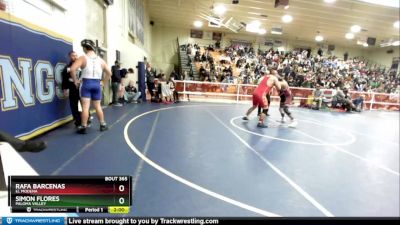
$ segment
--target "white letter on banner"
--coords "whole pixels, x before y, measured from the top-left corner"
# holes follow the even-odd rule
[[[9,56],[0,55],[0,75],[2,95],[1,104],[2,110],[5,111],[19,108],[18,107],[17,97],[16,99],[15,92],[16,92],[22,101],[25,107],[34,105],[35,103],[34,97],[32,91],[31,81],[31,77],[32,63],[30,59],[19,59],[19,66],[22,76],[18,72]]]
[[[35,73],[36,91],[36,95],[39,101],[39,102],[44,103],[51,102],[53,99],[55,94],[54,77],[53,69],[50,63],[51,62],[38,60],[38,61],[35,66]],[[44,87],[43,77],[44,79],[43,73],[45,73],[46,77],[45,81],[45,85]],[[47,90],[46,92],[45,88],[45,86]]]
[[[62,85],[62,72],[66,65],[65,63],[57,63],[55,67],[55,74],[56,90],[56,94],[59,99],[65,99],[61,85]]]

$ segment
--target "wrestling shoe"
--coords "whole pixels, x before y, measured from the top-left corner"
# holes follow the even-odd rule
[[[87,129],[86,128],[88,127],[83,126],[79,126],[77,132],[79,134],[86,134],[87,133]]]
[[[242,120],[248,121],[250,119],[246,116],[242,117]]]
[[[288,127],[293,128],[294,128],[298,125],[298,121],[296,120],[292,120],[292,121],[288,126]]]
[[[108,128],[106,124],[104,123],[105,124],[101,124],[100,127],[100,131],[102,132],[108,130]]]

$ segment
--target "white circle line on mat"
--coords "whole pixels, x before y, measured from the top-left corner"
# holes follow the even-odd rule
[[[160,172],[172,178],[177,181],[190,187],[194,189],[210,196],[223,201],[241,208],[264,216],[271,217],[280,217],[280,215],[263,210],[249,205],[225,196],[221,194],[214,192],[201,186],[191,182],[177,175],[162,167],[150,159],[145,155],[140,152],[130,140],[128,132],[129,127],[133,122],[142,117],[149,114],[161,111],[177,108],[197,107],[202,106],[225,106],[223,105],[194,105],[190,106],[182,106],[163,108],[149,111],[141,114],[133,118],[125,125],[124,132],[124,137],[126,142],[131,149],[137,156],[143,160],[149,165]]]
[[[310,145],[321,146],[342,146],[349,145],[355,142],[356,140],[355,136],[349,132],[345,132],[350,138],[348,141],[339,143],[331,143],[311,142],[300,141],[294,140],[281,138],[268,135],[262,134],[248,130],[244,128],[237,125],[234,121],[239,119],[242,117],[240,116],[231,119],[230,122],[232,126],[245,132],[258,136],[267,138],[284,142],[288,142],[298,144]],[[333,128],[331,127],[307,120],[298,120],[301,121],[316,124],[320,126],[324,126],[329,128]]]

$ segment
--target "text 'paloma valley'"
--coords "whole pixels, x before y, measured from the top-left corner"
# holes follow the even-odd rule
[[[60,200],[59,196],[15,196],[15,206],[46,206],[47,204],[47,202],[59,202]]]

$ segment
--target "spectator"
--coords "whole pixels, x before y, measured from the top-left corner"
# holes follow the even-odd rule
[[[170,73],[170,77],[172,77],[177,80],[180,80],[180,75],[179,74],[174,71],[176,70],[172,70],[171,75]]]
[[[207,60],[207,58],[204,52],[201,56],[201,62],[206,62]]]
[[[153,89],[150,91],[153,93],[151,98],[151,102],[159,103],[162,100],[160,96],[161,94],[161,86],[158,78],[155,78],[154,81]]]
[[[200,51],[196,51],[194,59],[195,62],[200,62],[201,60],[201,58]]]
[[[352,100],[352,102],[355,108],[355,111],[360,112],[363,110],[364,104],[365,95],[360,95],[360,96]]]
[[[128,70],[124,68],[120,70],[121,77],[120,86],[119,84],[119,89],[118,93],[119,103],[123,104],[124,103],[125,87],[125,82],[128,72]]]
[[[188,44],[186,49],[188,57],[189,56],[192,54],[192,45],[190,44]]]
[[[129,103],[138,103],[138,101],[141,95],[141,92],[138,92],[133,80],[130,80],[129,83],[129,85],[125,87],[125,89],[124,100]]]
[[[166,81],[165,76],[162,76],[160,84],[161,84],[161,93],[162,97],[166,104],[172,103],[172,94],[170,86],[169,81]]]
[[[151,96],[152,99],[154,96],[154,91],[153,91],[155,87],[154,84],[155,86],[155,77],[152,71],[151,72],[151,67],[149,63],[146,67],[146,77],[147,89],[149,92]]]
[[[357,82],[355,87],[356,91],[362,92],[366,90],[366,82],[364,81],[359,81]]]
[[[318,53],[319,56],[322,56],[323,54],[323,52],[321,48],[319,48]]]
[[[121,80],[122,80],[120,68],[120,63],[117,59],[114,64],[111,68],[112,74],[112,85],[113,99],[112,104],[115,106],[122,106],[121,102],[120,104],[119,101],[119,96]]]
[[[220,40],[216,41],[215,46],[217,49],[220,49],[221,45],[220,41],[218,41]]]
[[[336,94],[332,97],[332,101],[331,104],[332,108],[336,108],[340,106],[344,103],[345,96],[343,92],[343,91],[338,88],[337,87]]]
[[[192,60],[190,56],[188,56],[187,60],[188,60],[186,65],[189,67],[191,66],[192,62]]]
[[[204,80],[204,79],[207,75],[206,70],[203,66],[202,64],[199,71],[200,73],[200,80]]]
[[[169,83],[170,89],[173,95],[173,99],[174,103],[178,103],[179,101],[179,97],[178,93],[175,88],[176,88],[176,85],[174,77],[170,77]]]
[[[316,106],[315,104],[315,109],[318,110],[321,108],[322,103],[324,96],[323,91],[321,90],[319,85],[317,85],[315,90],[313,92],[313,102],[315,102]]]
[[[349,95],[348,90],[347,88],[343,88],[343,90],[342,91],[339,87],[336,94],[333,98],[332,103],[332,107],[338,107],[339,105],[343,108],[346,109],[346,112],[350,112],[353,110],[355,110],[355,106],[352,101]]]
[[[185,45],[181,45],[180,47],[181,51],[186,51],[187,46]]]
[[[0,130],[0,142],[6,142],[10,144],[16,151],[21,152],[39,152],[43,150],[47,147],[46,143],[42,141],[29,141],[31,140],[25,141],[21,140],[11,135],[4,131]]]

